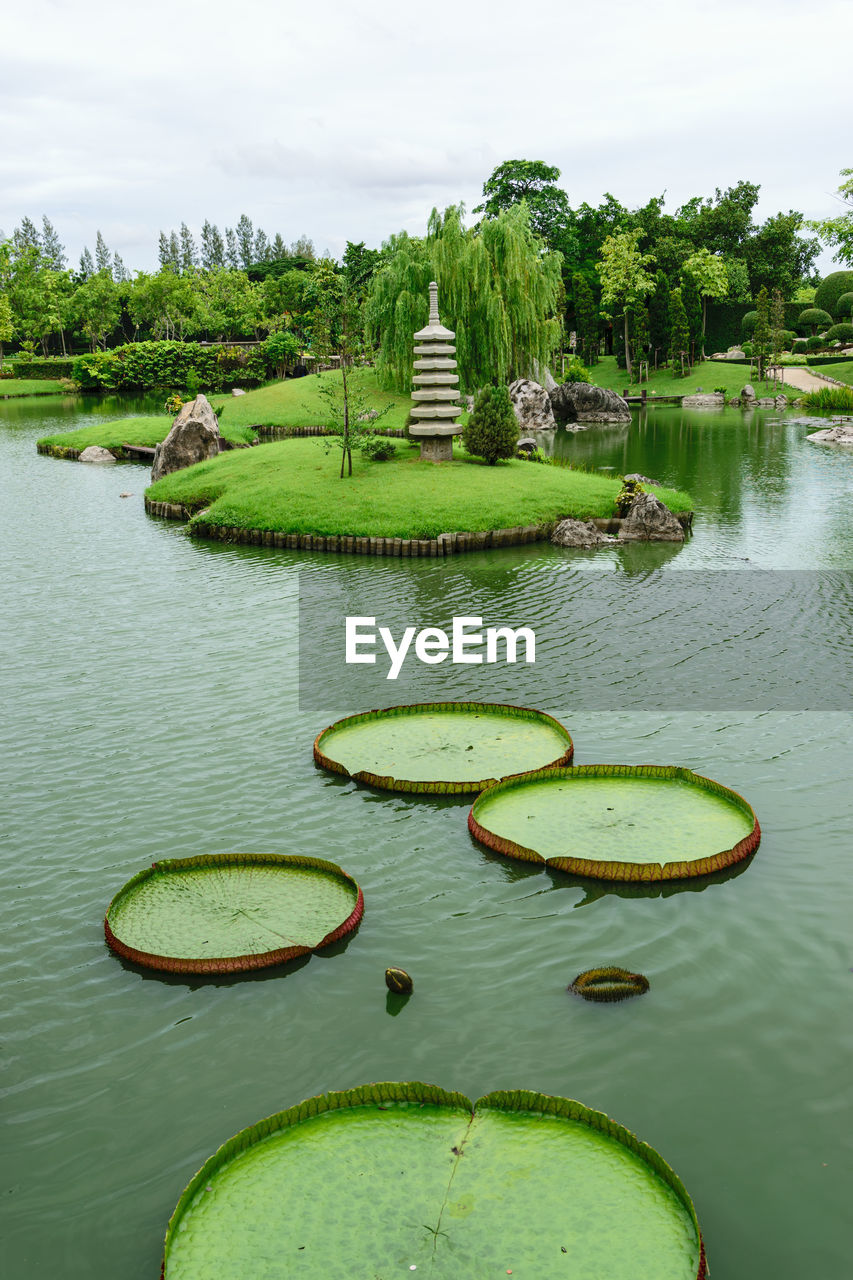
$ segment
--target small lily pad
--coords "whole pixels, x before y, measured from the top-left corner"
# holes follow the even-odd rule
[[[550,715],[532,709],[501,704],[464,702],[415,704],[376,710],[340,719],[317,736],[314,746],[314,760],[322,767],[378,788],[404,792],[452,794],[476,793],[506,777],[548,765],[569,765],[574,750],[569,732]]]
[[[230,973],[278,964],[309,953],[343,937],[357,927],[363,913],[363,895],[357,883],[333,862],[306,857],[266,854],[226,854],[157,862],[128,882],[111,901],[105,917],[105,937],[111,948],[126,959],[157,969],[182,973]]]

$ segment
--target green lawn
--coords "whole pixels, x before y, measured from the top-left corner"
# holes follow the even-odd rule
[[[122,443],[152,447],[163,440],[169,432],[173,419],[163,413],[157,416],[130,417],[111,422],[97,423],[81,429],[64,432],[41,438],[37,442],[38,447],[61,452],[68,450],[80,451],[93,444],[112,450],[120,457]],[[255,433],[224,421],[219,425],[222,436],[236,443],[251,442]]]
[[[2,378],[0,382],[0,398],[11,397],[19,397],[46,394],[70,394],[67,384],[63,385],[61,381],[41,379],[32,379]]]
[[[827,375],[832,378],[849,385],[853,385],[853,360],[847,359],[835,363],[827,364],[823,364],[813,370],[813,372]]]
[[[696,366],[686,378],[675,377],[668,368],[653,372],[647,382],[629,384],[625,370],[617,368],[616,356],[602,357],[589,371],[594,384],[615,390],[621,395],[625,389],[630,387],[630,395],[638,395],[643,388],[652,399],[654,392],[662,396],[695,394],[698,390],[709,393],[720,387],[725,387],[727,397],[736,396],[751,379],[748,365],[736,365],[721,361],[707,360]],[[774,395],[773,383],[756,383],[753,379],[753,386],[757,396]],[[804,393],[791,385],[779,388],[779,394],[786,394],[791,399],[797,399]]]
[[[300,427],[324,425],[328,422],[328,406],[319,393],[322,387],[341,383],[340,371],[328,371],[323,373],[274,383],[237,397],[222,393],[207,393],[213,407],[226,406],[221,427],[255,425]],[[410,395],[381,390],[374,369],[358,369],[349,374],[355,389],[361,391],[371,407],[379,410],[391,406],[379,423],[380,428],[403,428],[411,403]]]
[[[584,519],[612,516],[620,481],[603,475],[515,460],[492,467],[468,458],[460,448],[452,463],[439,465],[421,461],[416,448],[402,441],[396,444],[396,457],[386,462],[368,462],[356,454],[353,478],[338,478],[340,455],[336,448],[327,455],[322,439],[297,438],[232,452],[165,477],[146,490],[150,500],[183,504],[193,513],[205,508],[204,523],[289,533],[412,538],[432,538],[443,532],[488,530],[541,523],[568,516]],[[655,491],[672,510],[691,509],[689,494],[661,488]]]

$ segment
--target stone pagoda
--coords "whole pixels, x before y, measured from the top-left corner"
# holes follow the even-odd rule
[[[410,435],[421,442],[421,458],[437,462],[452,459],[452,437],[463,431],[459,418],[463,409],[456,402],[459,396],[456,355],[455,333],[441,326],[437,301],[438,285],[433,281],[429,286],[430,308],[428,325],[414,334],[414,367]]]

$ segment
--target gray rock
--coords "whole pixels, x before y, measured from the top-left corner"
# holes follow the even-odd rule
[[[697,393],[683,397],[682,402],[682,407],[723,407],[725,398],[723,393]]]
[[[635,498],[628,513],[622,522],[618,541],[684,541],[684,531],[678,520],[668,507],[651,493],[642,493]]]
[[[746,384],[742,389],[740,394],[742,400],[746,401],[751,400],[755,401],[756,397],[752,384]]]
[[[166,439],[156,446],[151,479],[155,481],[166,475],[217,455],[220,450],[218,421],[207,399],[202,393],[196,399],[185,404],[178,413]]]
[[[650,478],[639,473],[630,473],[623,476],[624,481],[636,484],[650,485],[657,487],[663,487],[663,482]]]
[[[520,439],[516,447],[518,452],[522,451],[528,453],[535,451],[539,447],[534,439],[527,437],[529,438]]]
[[[631,419],[630,409],[626,401],[612,390],[578,382],[568,382],[562,384],[549,394],[554,416],[558,423],[629,423]]]
[[[87,463],[115,463],[116,459],[110,451],[100,446],[92,445],[84,449],[79,456],[79,461]]]
[[[605,535],[591,522],[584,522],[569,518],[560,522],[552,532],[551,541],[554,545],[565,547],[586,548],[596,547],[608,543],[614,544],[616,540]]]
[[[548,392],[540,384],[528,379],[518,379],[509,385],[509,393],[519,427],[521,432],[555,429],[556,424]]]
[[[787,408],[787,397],[784,395],[778,395],[775,399],[775,407],[778,409],[783,409]]]
[[[245,390],[238,388],[233,388],[230,394],[234,397],[237,397],[246,395]]]
[[[371,409],[359,414],[357,421],[372,422],[379,418],[379,412],[375,409]]]
[[[813,442],[829,444],[853,445],[853,422],[844,422],[827,429],[820,430],[809,435],[805,438]]]

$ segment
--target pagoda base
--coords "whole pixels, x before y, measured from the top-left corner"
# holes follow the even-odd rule
[[[422,437],[420,441],[420,459],[435,462],[452,461],[452,449],[453,435],[447,435],[441,435]]]

